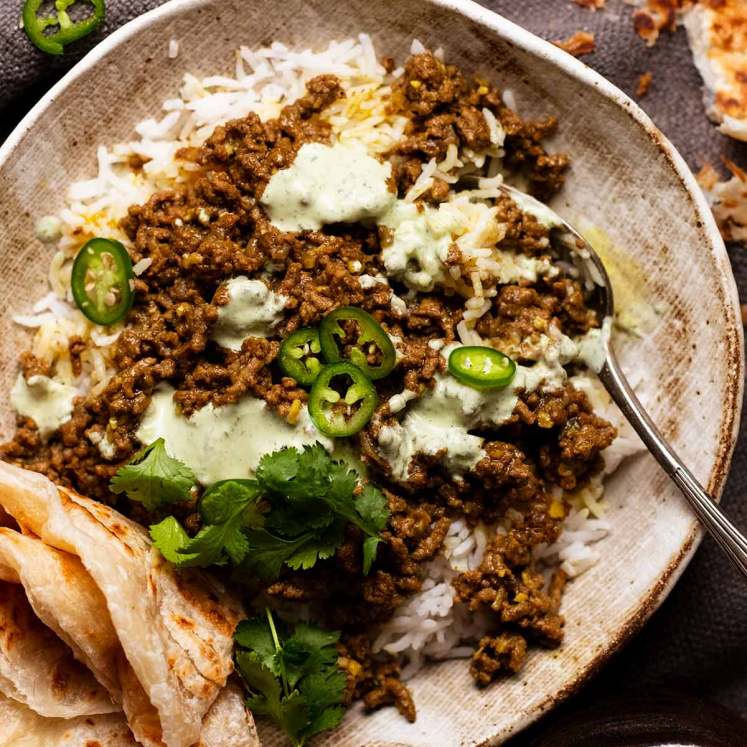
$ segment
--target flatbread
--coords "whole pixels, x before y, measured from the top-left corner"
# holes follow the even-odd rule
[[[105,599],[77,556],[47,546],[39,538],[23,535],[11,529],[0,527],[0,578],[22,585],[26,596],[38,618],[69,646],[78,660],[84,664],[107,690],[115,702],[121,702],[121,690],[117,673],[117,661],[121,648],[108,612]]]
[[[47,718],[41,716],[19,703],[0,694],[0,747],[137,747],[137,743],[133,738],[122,714],[95,715],[71,719]]]
[[[706,106],[709,117],[719,123],[721,132],[736,139],[747,141],[747,4],[742,0],[703,0],[685,13],[684,20],[694,60],[705,84]]]
[[[731,174],[731,179],[722,181],[717,171],[710,165],[704,166],[698,174],[697,179],[709,202],[724,240],[747,243],[747,172],[730,161],[726,160],[726,164]]]
[[[159,747],[163,745],[159,718],[125,656],[110,617],[105,598],[77,556],[48,546],[38,538],[0,527],[0,578],[21,585],[36,615],[68,645],[77,659],[85,665],[110,694],[112,701],[123,707],[132,732],[141,743],[150,747]]]
[[[153,547],[145,530],[110,508],[58,487],[41,475],[0,462],[0,505],[26,530],[38,536],[47,544],[78,556],[104,596],[112,622],[127,659],[154,710],[144,721],[156,734],[159,721],[163,743],[169,747],[191,747],[200,741],[203,720],[232,671],[233,630],[243,614],[239,604],[209,577],[196,571],[176,572]],[[143,695],[130,688],[123,695],[126,710]]]
[[[41,716],[68,718],[110,713],[120,710],[106,691],[83,665],[75,659],[71,650],[62,640],[36,617],[22,588],[16,584],[0,582],[0,692],[27,706]]]
[[[47,718],[40,716],[21,704],[0,694],[0,747],[132,747],[137,745],[122,714],[97,715],[72,719]],[[196,747],[259,747],[259,742],[251,715],[245,709],[240,689],[235,683],[229,682],[228,686],[221,692],[205,718],[202,738]]]
[[[243,694],[240,687],[234,681],[229,681],[227,685],[217,698],[204,720],[202,734],[198,747],[259,747],[260,742],[252,716],[246,709]]]

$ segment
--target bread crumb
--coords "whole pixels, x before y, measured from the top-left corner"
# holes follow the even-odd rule
[[[605,5],[605,0],[573,0],[576,4],[582,7],[590,10],[595,11],[599,9],[604,9]]]
[[[637,98],[643,98],[648,92],[651,86],[653,79],[653,75],[650,71],[646,71],[639,76],[635,94]]]
[[[633,12],[633,23],[635,31],[649,46],[653,46],[659,38],[660,33],[664,30],[672,32],[677,28],[678,15],[693,5],[693,0],[639,0],[633,3],[641,6]]]
[[[708,164],[702,168],[696,177],[708,200],[722,236],[726,242],[747,242],[747,172],[728,159],[723,160],[732,175],[730,179],[722,181],[719,174],[712,165]]]
[[[594,52],[596,47],[594,34],[589,32],[579,31],[566,39],[562,40],[552,40],[553,44],[575,57],[580,57]]]

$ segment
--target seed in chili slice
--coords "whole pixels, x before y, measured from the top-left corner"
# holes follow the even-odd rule
[[[105,0],[80,0],[81,5],[87,3],[93,6],[93,12],[89,17],[73,22],[67,10],[80,1],[78,0],[54,0],[54,15],[39,17],[38,12],[45,0],[25,0],[22,13],[23,27],[30,41],[40,50],[50,55],[61,55],[67,45],[76,41],[86,36],[96,29],[103,21],[105,17]],[[47,29],[57,26],[58,30],[47,34]]]
[[[314,328],[302,328],[291,334],[282,344],[279,352],[278,361],[280,367],[285,374],[293,378],[302,386],[311,386],[321,371],[321,363],[318,355],[321,349],[318,330]]]
[[[516,370],[516,364],[511,358],[493,348],[482,346],[462,346],[454,349],[449,355],[448,364],[449,372],[462,383],[477,389],[499,389],[508,386],[514,378]]]
[[[131,261],[126,249],[120,242],[102,238],[93,238],[85,244],[76,257],[72,268],[71,283],[73,296],[77,306],[88,319],[97,324],[104,325],[111,325],[123,319],[131,308],[134,297],[132,286],[133,274]]]
[[[393,344],[386,332],[370,314],[360,308],[348,306],[338,308],[325,316],[321,323],[319,332],[322,354],[327,362],[332,363],[348,359],[364,373],[370,380],[378,380],[388,375],[394,368],[396,361],[396,352]],[[343,342],[348,335],[342,323],[354,323],[358,329],[356,344],[351,346],[346,355],[338,343],[338,339]],[[379,363],[369,363],[369,356],[378,356]]]
[[[343,437],[350,436],[362,430],[372,417],[378,401],[374,385],[359,368],[348,362],[340,362],[323,366],[310,391],[308,407],[312,420],[321,433],[331,437]]]

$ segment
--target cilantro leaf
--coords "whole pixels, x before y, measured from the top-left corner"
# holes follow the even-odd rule
[[[263,517],[257,505],[257,500],[260,494],[259,488],[256,482],[252,480],[240,480],[224,480],[212,485],[202,498],[200,504],[200,513],[204,522],[208,524],[221,524],[229,521],[238,514],[243,512],[242,520],[248,526],[261,526],[263,522]]]
[[[332,557],[344,541],[346,523],[352,523],[363,532],[363,569],[368,574],[376,556],[380,532],[386,525],[389,515],[387,500],[381,492],[370,484],[359,488],[359,474],[342,462],[334,460],[319,443],[301,450],[290,447],[263,456],[256,470],[256,480],[225,480],[212,485],[202,498],[199,508],[204,525],[194,538],[170,537],[166,550],[177,563],[203,566],[224,564],[230,561],[242,571],[252,572],[265,580],[277,579],[284,565],[296,570],[309,570],[319,561]]]
[[[276,650],[271,632],[266,621],[259,618],[253,618],[248,620],[242,620],[237,627],[234,636],[235,641],[239,646],[252,650],[258,657],[261,663],[275,674],[279,676],[279,669],[276,657]]]
[[[307,738],[322,731],[338,727],[344,715],[344,709],[341,705],[346,685],[346,676],[335,666],[334,668],[328,667],[317,673],[311,674],[302,680],[299,686],[299,691],[308,705],[308,724],[303,731],[303,736]]]
[[[203,526],[194,538],[189,539],[186,545],[176,552],[183,554],[187,554],[199,557],[200,565],[204,567],[212,565],[223,565],[227,562],[226,555],[236,564],[242,561],[248,550],[248,542],[242,530],[241,523],[234,518],[223,524]]]
[[[318,500],[327,487],[330,457],[322,445],[316,442],[313,446],[307,446],[301,451],[293,447],[285,448],[265,456],[261,459],[256,472],[257,479],[264,491],[279,497],[293,504]]]
[[[135,454],[130,463],[120,468],[110,482],[110,490],[116,494],[126,493],[131,500],[143,503],[148,510],[152,511],[163,505],[190,499],[191,490],[197,482],[194,472],[187,466],[167,453],[164,440],[160,438]]]
[[[296,626],[293,635],[285,641],[282,650],[282,660],[289,685],[293,688],[302,677],[320,671],[326,667],[336,665],[338,654],[335,645],[339,638],[339,633],[335,631],[326,631],[315,626],[300,622]]]
[[[322,501],[312,501],[301,506],[297,505],[276,503],[266,518],[265,528],[279,534],[289,537],[300,535],[312,529],[321,531],[327,527],[334,521],[335,517]]]
[[[313,533],[306,533],[292,540],[288,540],[275,536],[264,530],[257,530],[248,532],[250,551],[246,556],[242,565],[242,569],[252,571],[265,580],[271,580],[277,578],[284,563],[295,554],[308,542],[313,539]]]
[[[157,524],[151,525],[149,529],[150,535],[155,545],[166,560],[177,566],[188,566],[198,557],[194,555],[187,555],[180,552],[189,542],[189,537],[184,529],[173,516],[169,516]]]
[[[261,458],[256,470],[256,478],[264,488],[281,494],[289,482],[297,475],[299,468],[299,452],[294,448],[289,448],[266,454]]]
[[[383,530],[386,526],[390,513],[387,500],[384,494],[374,486],[368,483],[363,488],[355,503],[355,508],[368,529],[373,533],[377,533]]]
[[[367,576],[370,571],[371,567],[376,557],[378,545],[382,539],[376,536],[372,536],[365,539],[363,543],[363,574]]]
[[[247,707],[256,715],[264,715],[273,719],[290,737],[294,745],[299,747],[305,742],[301,734],[308,721],[308,712],[305,698],[297,690],[284,697],[281,684],[271,670],[262,665],[256,653],[252,652],[238,652],[237,657],[237,664],[242,677],[247,686],[254,694],[247,699]]]
[[[343,699],[346,686],[346,675],[338,668],[336,643],[340,632],[323,630],[309,623],[298,622],[292,632],[276,624],[271,613],[266,609],[267,621],[256,618],[240,623],[234,637],[239,648],[236,654],[237,667],[250,694],[246,704],[255,714],[268,716],[286,731],[295,747],[301,747],[310,736],[338,726],[344,715]]]
[[[341,723],[346,709],[342,706],[333,706],[323,709],[310,718],[310,723],[304,730],[304,737],[308,738],[323,731],[334,729]],[[308,698],[310,696],[306,695],[304,697]]]
[[[318,559],[327,559],[333,556],[344,539],[344,522],[337,521],[321,534],[316,535],[313,541],[308,542],[303,545],[285,561],[288,566],[296,570],[307,570],[314,566]]]
[[[249,550],[249,544],[245,531],[247,527],[261,526],[264,519],[257,503],[259,492],[254,481],[224,481],[212,487],[201,500],[200,513],[205,523],[194,538],[190,538],[174,517],[151,527],[151,535],[156,545],[167,560],[179,566],[198,566],[223,565],[229,560],[236,565],[241,563]]]

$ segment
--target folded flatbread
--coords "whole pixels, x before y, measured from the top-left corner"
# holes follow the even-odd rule
[[[80,717],[70,719],[46,718],[10,698],[0,695],[0,747],[137,747],[137,743],[134,739],[121,713]]]
[[[132,730],[143,744],[176,747],[208,746],[207,736],[221,730],[214,726],[220,722],[242,723],[250,745],[258,744],[250,715],[246,714],[241,697],[223,689],[232,670],[232,634],[242,614],[240,605],[213,579],[197,571],[176,572],[153,547],[145,530],[110,508],[58,487],[41,475],[0,462],[0,505],[26,533],[38,536],[43,544],[76,557],[101,594],[123,655],[116,657],[116,668],[98,661],[98,651],[87,653],[93,668],[107,668],[114,694],[119,693]],[[70,641],[80,656],[85,648],[70,635]],[[213,702],[222,715],[210,710]]]
[[[119,710],[104,687],[99,684],[88,669],[75,659],[69,647],[35,615],[22,588],[16,584],[0,582],[0,693],[26,705],[41,715],[66,718],[109,713]]]
[[[137,747],[138,743],[132,735],[124,716],[120,713],[65,719],[43,717],[21,704],[0,694],[0,747]],[[259,743],[251,717],[246,714],[240,689],[232,682],[221,692],[205,718],[202,737],[196,747],[256,747]]]
[[[121,689],[117,672],[117,662],[122,650],[106,606],[105,598],[81,563],[77,556],[47,546],[38,538],[24,535],[7,527],[0,527],[0,579],[20,585],[37,617],[67,645],[78,660],[86,666],[106,689],[116,703],[121,703]]]

